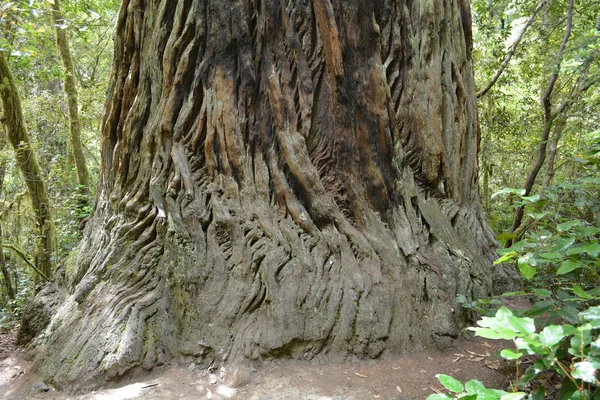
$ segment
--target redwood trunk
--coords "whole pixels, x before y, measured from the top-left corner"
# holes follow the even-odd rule
[[[83,242],[66,266],[68,294],[44,334],[35,339],[43,369],[54,382],[85,384],[100,375],[114,377],[140,367],[149,369],[174,357],[204,365],[285,357],[298,359],[359,357],[372,358],[434,344],[445,345],[458,335],[463,313],[455,298],[460,293],[471,299],[486,296],[490,290],[494,240],[483,218],[477,187],[478,130],[471,56],[471,19],[467,0],[408,1],[372,0],[225,1],[221,0],[151,1],[125,0],[118,17],[113,70],[102,131],[102,175],[96,210],[87,226]]]

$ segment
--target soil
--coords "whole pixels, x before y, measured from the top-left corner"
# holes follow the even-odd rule
[[[161,399],[197,399],[300,400],[364,400],[368,399],[397,400],[419,400],[443,389],[434,376],[439,373],[449,374],[464,382],[470,379],[480,379],[487,387],[506,388],[513,372],[511,366],[499,358],[497,353],[508,344],[496,341],[487,341],[479,338],[457,341],[452,349],[442,352],[414,352],[414,354],[382,360],[324,364],[294,361],[281,361],[257,368],[239,368],[228,371],[214,371],[198,370],[194,365],[186,366],[170,365],[159,368],[145,376],[131,377],[117,384],[113,383],[92,392],[75,395],[63,393],[45,385],[31,370],[31,363],[25,360],[23,351],[15,345],[16,328],[7,333],[0,334],[0,399],[59,399],[82,400]]]

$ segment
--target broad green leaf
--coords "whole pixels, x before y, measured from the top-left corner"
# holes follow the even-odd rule
[[[521,353],[515,352],[509,349],[503,349],[500,354],[505,360],[516,360],[520,358],[523,354]]]
[[[455,393],[459,393],[463,391],[464,387],[462,383],[456,379],[448,375],[442,374],[437,374],[436,377],[444,387],[450,391]]]
[[[595,356],[599,356],[600,358],[600,336],[599,338],[590,344],[590,354]]]
[[[536,303],[530,308],[530,309],[525,312],[525,316],[532,317],[534,317],[542,314],[546,312],[551,309],[554,305],[555,304],[551,301],[544,301]]]
[[[519,270],[521,274],[525,279],[530,280],[535,276],[537,269],[529,264],[529,253],[528,255],[520,257],[519,256],[518,263]]]
[[[582,287],[575,285],[577,286],[573,286],[572,291],[573,289],[574,294],[580,298],[585,299],[589,299],[594,297],[592,296],[591,296],[585,292],[585,290],[581,288]]]
[[[598,243],[588,243],[579,246],[567,249],[566,252],[567,255],[575,255],[579,254],[586,253],[593,257],[598,257],[598,254],[600,254],[600,244]]]
[[[563,255],[561,252],[549,252],[547,253],[539,253],[538,256],[545,259],[550,260],[559,260],[565,257]]]
[[[495,390],[486,388],[480,380],[473,379],[465,383],[465,389],[467,393],[476,395],[477,400],[498,400],[500,396]]]
[[[521,377],[519,381],[520,385],[525,385],[533,380],[543,372],[546,368],[542,361],[538,360],[532,365],[527,368]]]
[[[541,343],[549,347],[551,347],[559,343],[563,338],[567,336],[564,331],[562,326],[558,325],[551,325],[545,327],[542,331],[539,336]]]
[[[559,393],[559,400],[578,400],[582,398],[576,386],[569,380],[565,379],[562,384]]]
[[[544,400],[545,398],[545,388],[543,387],[536,387],[535,389],[530,392],[529,397],[530,400]]]
[[[578,326],[570,342],[570,347],[568,350],[569,353],[576,356],[581,356],[586,351],[586,347],[590,345],[592,341],[592,327],[590,323],[585,323],[585,324]]]
[[[585,237],[595,235],[600,232],[600,227],[591,226],[588,226],[584,227],[578,227],[575,229],[575,233],[580,236]]]
[[[467,328],[470,330],[474,331],[476,336],[482,337],[484,338],[496,340],[500,339],[505,340],[512,340],[516,336],[516,332],[508,329],[503,329],[498,331],[488,328]]]
[[[428,396],[426,400],[445,400],[452,399],[452,396],[451,396],[444,394],[433,394],[429,396]]]
[[[535,194],[537,195],[527,196],[523,196],[522,198],[527,201],[533,203],[535,203],[539,201],[541,197],[542,196]]]
[[[580,313],[579,314],[580,317],[589,322],[593,328],[600,328],[600,306],[597,306],[589,308],[588,309]]]
[[[582,380],[589,383],[597,383],[596,374],[597,370],[600,365],[593,363],[589,361],[584,361],[573,364],[574,369],[572,375],[574,378]]]
[[[561,238],[554,241],[554,245],[551,247],[551,251],[555,252],[559,252],[564,251],[568,248],[572,246],[576,239],[575,237],[569,237]]]
[[[570,221],[563,223],[557,225],[557,231],[560,232],[564,232],[569,230],[576,226],[581,225],[581,221],[579,220],[574,220]]]
[[[520,392],[517,392],[513,393],[508,393],[500,397],[500,400],[521,400],[526,398],[526,393]]]
[[[552,295],[552,291],[551,291],[547,289],[533,289],[533,291],[536,296],[544,298]]]
[[[495,261],[494,261],[493,265],[497,265],[506,262],[513,261],[514,259],[518,254],[519,253],[513,252],[508,252],[501,257]]]
[[[545,216],[549,214],[548,212],[542,212],[538,213],[529,213],[528,215],[532,217],[536,220],[540,220],[545,217]]]
[[[580,261],[576,260],[569,259],[562,262],[561,262],[560,266],[556,272],[557,275],[563,275],[573,271],[577,269],[585,267],[585,264]]]
[[[504,194],[515,194],[521,196],[525,195],[525,189],[505,188],[502,189],[492,194],[491,198],[493,199],[498,196]]]
[[[513,327],[518,331],[523,334],[528,334],[535,333],[536,328],[533,319],[526,317],[522,318],[512,315],[508,317],[508,321],[512,327]]]
[[[554,316],[559,317],[570,323],[575,324],[579,322],[578,316],[579,310],[578,310],[572,306],[568,305],[550,312],[550,315],[554,317]]]

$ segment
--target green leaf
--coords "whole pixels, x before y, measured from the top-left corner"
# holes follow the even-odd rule
[[[491,198],[493,199],[498,196],[504,194],[515,194],[521,196],[525,195],[525,190],[523,189],[508,188],[504,188],[492,194]]]
[[[581,221],[579,220],[574,220],[570,221],[563,223],[557,225],[557,231],[560,232],[564,232],[569,230],[576,226],[581,225]]]
[[[539,253],[538,256],[544,259],[551,260],[559,260],[565,257],[563,255],[561,252],[549,252],[547,253]]]
[[[585,267],[585,264],[577,260],[575,260],[570,259],[562,262],[561,262],[560,266],[556,272],[557,275],[563,275],[573,271],[577,269]]]
[[[584,361],[573,364],[574,369],[572,375],[574,378],[582,380],[589,383],[597,383],[596,374],[597,370],[599,366],[598,363],[593,363],[589,361]]]
[[[518,258],[518,264],[519,270],[521,274],[525,279],[530,280],[535,276],[537,269],[529,264],[529,259],[530,255],[528,254],[524,256]]]
[[[519,381],[520,385],[525,385],[532,381],[544,371],[546,367],[542,361],[538,360],[532,365],[527,368],[524,373],[521,377]]]
[[[523,354],[521,353],[515,352],[509,349],[503,349],[500,354],[505,360],[516,360],[520,358]]]
[[[562,326],[558,325],[551,325],[545,327],[540,334],[539,338],[542,343],[547,346],[551,347],[557,344],[564,338],[567,336],[564,331]]]
[[[511,315],[508,319],[509,324],[522,334],[528,334],[535,333],[536,328],[533,319],[526,317],[522,318]]]
[[[545,216],[549,214],[548,212],[535,213],[533,212],[528,214],[530,216],[536,220],[540,220],[545,217]]]
[[[505,254],[501,257],[495,261],[494,261],[493,265],[497,265],[506,262],[513,261],[514,259],[518,254],[518,253],[514,252],[509,252]]]
[[[465,389],[467,393],[476,395],[477,400],[498,400],[500,396],[495,390],[486,388],[480,380],[473,379],[465,383]]]
[[[498,331],[488,328],[467,328],[470,330],[474,331],[476,336],[494,340],[511,340],[517,335],[513,330],[505,329]]]
[[[569,236],[570,237],[566,237],[558,239],[554,241],[554,245],[552,246],[551,251],[558,252],[559,252],[563,251],[572,246],[576,239],[575,237]]]
[[[454,378],[448,375],[442,374],[437,374],[436,377],[444,387],[450,391],[455,393],[459,393],[463,391],[464,387],[462,383]]]
[[[500,400],[521,400],[526,398],[526,393],[520,392],[517,392],[513,393],[508,393],[500,397]]]
[[[592,257],[597,257],[600,253],[600,244],[598,243],[588,243],[580,246],[568,249],[566,252],[567,255],[573,255],[585,253],[589,254]]]
[[[547,289],[533,289],[533,291],[536,296],[544,298],[552,295],[552,291],[551,291]]]
[[[594,297],[592,296],[591,296],[585,292],[585,290],[581,288],[582,287],[575,285],[577,286],[573,286],[572,290],[575,295],[582,299],[590,299]]]
[[[541,301],[543,302],[538,302],[533,305],[530,309],[526,311],[524,315],[530,317],[534,317],[543,314],[549,310],[555,305],[552,301]]]
[[[452,399],[452,396],[451,396],[444,394],[433,394],[429,396],[428,396],[426,400],[445,400]]]
[[[539,201],[541,197],[540,195],[536,194],[537,195],[527,196],[523,196],[522,198],[527,201],[533,203],[535,203]]]
[[[596,307],[591,307],[586,310],[579,313],[580,317],[587,321],[593,321],[600,320],[600,306],[594,306]]]
[[[530,392],[529,399],[532,400],[544,400],[545,398],[545,388],[543,387],[536,387],[535,389]]]

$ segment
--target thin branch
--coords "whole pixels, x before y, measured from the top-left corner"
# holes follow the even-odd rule
[[[531,14],[528,19],[523,26],[519,34],[516,39],[511,46],[511,47],[500,67],[496,72],[489,83],[481,90],[476,94],[477,98],[484,96],[494,85],[505,70],[516,51],[517,48],[529,26],[533,23],[537,14],[541,9],[547,2],[547,0],[541,0]]]
[[[23,251],[14,245],[10,244],[3,244],[3,247],[8,248],[12,250],[24,261],[39,275],[46,281],[49,281],[49,277],[45,274],[32,263]]]

